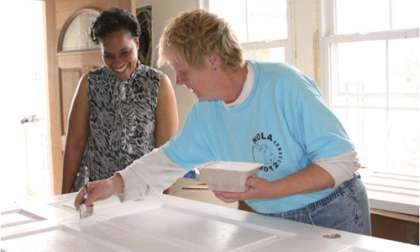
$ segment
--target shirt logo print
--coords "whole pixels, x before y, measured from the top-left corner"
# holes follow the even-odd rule
[[[275,139],[274,141],[271,133],[258,132],[253,138],[252,141],[253,142],[252,149],[252,153],[254,161],[265,165],[260,169],[266,172],[273,171],[279,167],[281,163],[282,159],[282,148],[278,142]]]

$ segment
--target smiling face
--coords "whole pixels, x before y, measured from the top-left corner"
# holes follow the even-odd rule
[[[107,35],[103,38],[98,41],[100,45],[102,50],[102,57],[105,64],[119,79],[123,80],[127,80],[130,76],[135,70],[137,66],[138,59],[138,55],[139,41],[137,37],[133,37],[128,31],[123,30],[119,30],[111,33]]]

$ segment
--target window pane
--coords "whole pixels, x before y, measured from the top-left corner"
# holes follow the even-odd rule
[[[394,111],[361,109],[334,109],[334,111],[343,123],[349,135],[354,142],[361,164],[373,170],[404,173],[412,173],[413,169],[419,169],[420,165],[420,130],[420,112],[404,111]]]
[[[262,49],[252,50],[246,50],[245,53],[245,59],[266,62],[285,62],[285,48],[281,47],[277,48]]]
[[[248,34],[249,32],[248,42],[251,41],[271,40],[286,39],[287,37],[287,4],[286,0],[248,0]]]
[[[395,111],[390,111],[388,129],[388,144],[387,159],[387,167],[389,170],[396,169],[420,169],[420,111],[412,112],[414,111],[393,110]]]
[[[287,0],[228,0],[209,0],[209,11],[213,12],[222,17],[229,23],[237,36],[241,43],[266,40],[272,40],[287,39]]]
[[[420,27],[420,0],[392,0],[392,25],[393,29],[402,29]]]
[[[94,43],[90,38],[89,33],[90,26],[99,15],[98,11],[88,10],[83,12],[77,16],[73,19],[65,32],[62,47],[62,51],[85,50],[85,49],[98,48],[99,46]]]
[[[369,106],[382,107],[386,105],[386,79],[385,42],[381,41],[342,43],[337,45],[336,54],[336,61],[333,67],[333,71],[336,75],[332,88],[332,105],[338,105]]]
[[[386,114],[385,110],[354,109],[347,108],[343,109],[333,109],[343,124],[347,132],[354,143],[361,164],[371,169],[378,169],[385,168],[387,162],[385,154],[387,149],[386,144],[386,138],[387,134],[386,127]]]
[[[393,40],[389,41],[389,70],[390,92],[390,107],[420,108],[420,39],[403,39],[401,40]]]
[[[209,0],[209,11],[214,13],[223,18],[230,24],[233,30],[239,41],[243,42],[247,41],[246,15],[246,1],[242,0],[231,0],[227,1],[223,0]]]
[[[336,0],[337,33],[360,33],[378,31],[386,30],[390,29],[389,6],[389,1],[387,0]]]

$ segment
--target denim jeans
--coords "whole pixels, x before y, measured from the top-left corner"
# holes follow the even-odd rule
[[[352,179],[345,182],[336,188],[336,190],[326,197],[318,201],[312,203],[302,208],[285,212],[269,214],[267,215],[305,223],[320,226],[367,235],[371,235],[371,227],[370,214],[367,196],[365,188],[360,178],[360,175],[355,175]]]

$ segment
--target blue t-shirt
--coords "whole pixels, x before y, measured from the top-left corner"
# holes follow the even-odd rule
[[[311,79],[290,66],[284,64],[248,62],[254,70],[255,77],[251,92],[244,102],[232,107],[226,107],[222,101],[199,101],[194,106],[188,117],[182,130],[164,146],[165,153],[172,161],[188,170],[192,169],[199,164],[214,160],[256,162],[264,164],[257,176],[271,181],[281,179],[302,169],[316,160],[333,157],[346,152],[353,150],[353,146],[341,124],[323,101],[316,85]],[[330,194],[333,189],[326,189],[321,191],[294,195],[281,198],[249,200],[246,203],[259,213],[277,213],[301,208]]]

